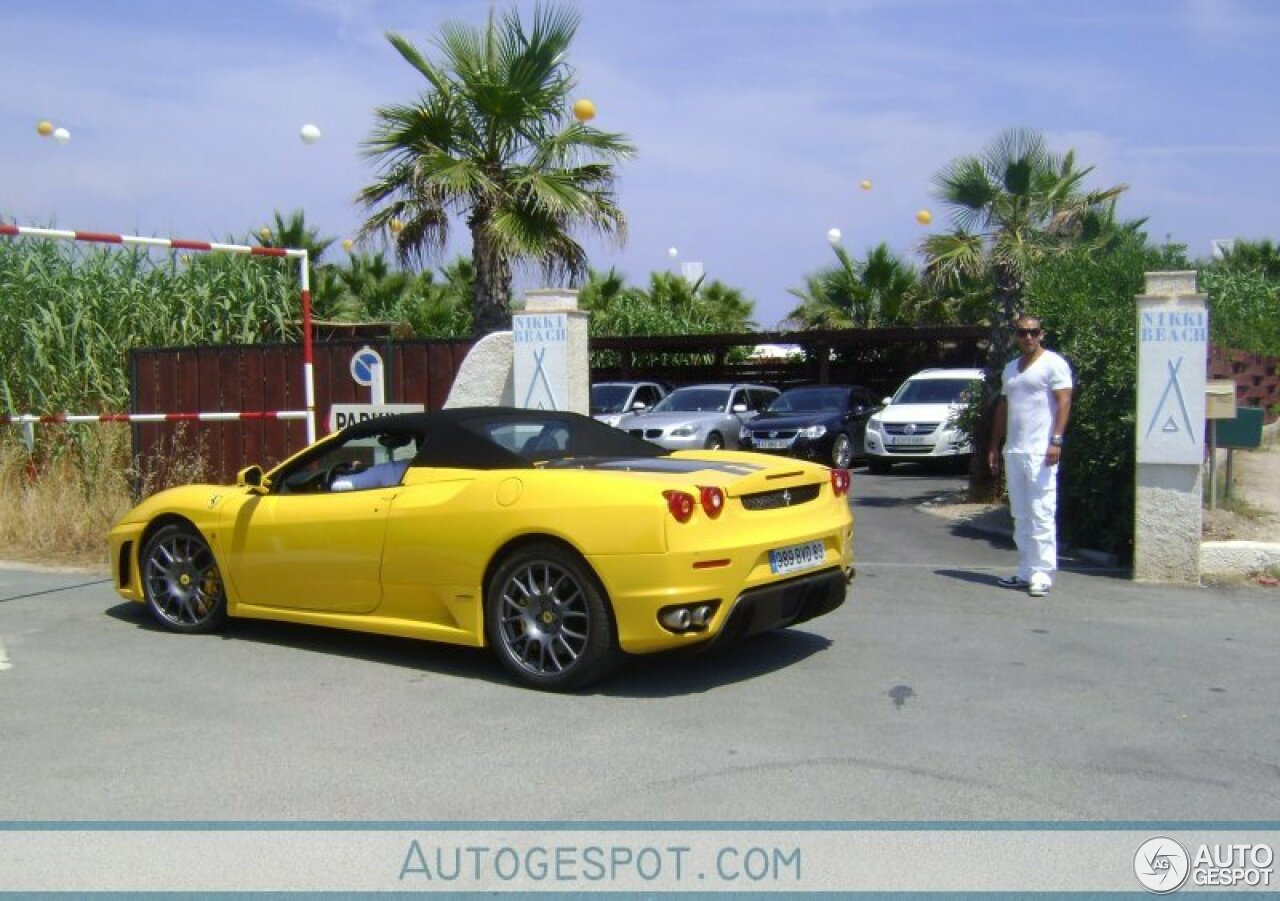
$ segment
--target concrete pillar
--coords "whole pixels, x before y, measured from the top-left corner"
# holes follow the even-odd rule
[[[1133,578],[1137,581],[1199,583],[1202,516],[1206,365],[1209,325],[1206,295],[1196,293],[1196,272],[1147,272],[1144,294],[1137,296],[1138,392],[1136,423],[1136,480]]]
[[[590,407],[590,375],[588,337],[588,312],[577,309],[577,291],[564,289],[526,291],[524,309],[513,315],[513,354],[514,402],[517,408],[567,410],[588,415]]]

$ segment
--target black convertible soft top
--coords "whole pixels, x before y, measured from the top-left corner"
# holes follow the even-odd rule
[[[537,461],[571,458],[648,458],[668,455],[667,449],[580,414],[566,411],[521,409],[504,407],[469,407],[380,417],[352,425],[341,431],[339,440],[392,433],[410,436],[417,441],[419,449],[413,464],[419,466],[482,469],[530,468]]]

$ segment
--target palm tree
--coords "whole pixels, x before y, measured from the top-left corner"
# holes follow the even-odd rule
[[[548,278],[567,277],[571,284],[587,273],[586,251],[572,236],[579,226],[622,241],[626,220],[615,200],[616,164],[635,152],[623,134],[604,132],[571,118],[568,99],[577,81],[565,58],[580,19],[574,11],[539,6],[527,27],[516,12],[490,17],[483,29],[456,22],[445,23],[435,43],[441,59],[434,62],[401,36],[389,33],[386,37],[399,54],[427,81],[416,103],[379,107],[363,153],[377,164],[377,179],[357,196],[370,213],[361,234],[384,236],[394,226],[392,241],[402,264],[438,257],[447,245],[452,217],[463,218],[471,234],[475,271],[474,326],[477,335],[509,327],[512,264],[537,263]]]
[[[916,318],[921,298],[920,282],[914,269],[895,254],[884,242],[868,251],[866,262],[862,263],[852,258],[840,244],[833,247],[838,264],[807,277],[803,288],[789,289],[789,293],[801,300],[801,304],[788,314],[787,321],[805,329],[872,327],[909,323]]]
[[[954,232],[929,236],[923,244],[927,275],[936,287],[953,289],[984,282],[990,287],[992,301],[987,318],[991,328],[983,412],[977,420],[969,492],[976,498],[989,497],[995,488],[985,463],[987,443],[1002,365],[1012,354],[1011,326],[1023,310],[1023,296],[1028,270],[1037,260],[1081,243],[1108,238],[1115,230],[1114,201],[1127,187],[1119,185],[1099,190],[1084,190],[1083,183],[1094,167],[1077,169],[1073,150],[1060,157],[1049,151],[1042,135],[1017,128],[1003,132],[978,156],[957,157],[933,179],[938,197],[950,207]]]
[[[978,156],[959,157],[947,165],[933,180],[939,198],[951,208],[955,232],[928,236],[924,243],[927,275],[940,286],[961,285],[972,278],[989,282],[992,290],[992,358],[1002,362],[1012,344],[1007,333],[1021,311],[1027,270],[1040,257],[1083,241],[1096,239],[1114,225],[1114,199],[1127,189],[1123,184],[1100,190],[1082,191],[1082,183],[1094,168],[1076,169],[1074,150],[1061,157],[1050,152],[1041,134],[1016,128],[1002,133]]]
[[[259,245],[264,247],[300,249],[307,250],[310,265],[318,266],[323,255],[334,242],[333,238],[320,237],[318,229],[306,226],[304,211],[296,210],[286,220],[277,209],[273,214],[273,225],[260,232],[257,238]]]

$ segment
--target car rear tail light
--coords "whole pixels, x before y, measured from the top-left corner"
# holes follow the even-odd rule
[[[668,509],[677,522],[687,523],[692,516],[695,506],[695,501],[692,495],[682,491],[672,490],[663,491],[663,495],[666,500]]]
[[[847,495],[850,489],[851,483],[851,475],[849,470],[841,468],[831,469],[830,480],[835,496],[839,497]]]
[[[708,518],[713,519],[717,518],[723,510],[725,503],[725,494],[718,486],[699,486],[701,505]]]

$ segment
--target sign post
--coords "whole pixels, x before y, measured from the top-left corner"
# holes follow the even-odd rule
[[[512,369],[515,405],[526,409],[565,410],[587,414],[589,410],[590,379],[588,345],[588,314],[578,309],[576,290],[540,290],[527,292],[524,310],[513,314],[513,362]]]
[[[1136,430],[1136,471],[1134,580],[1199,583],[1202,516],[1206,370],[1209,324],[1206,295],[1196,293],[1196,272],[1147,272],[1145,293],[1137,297],[1138,380]]]

